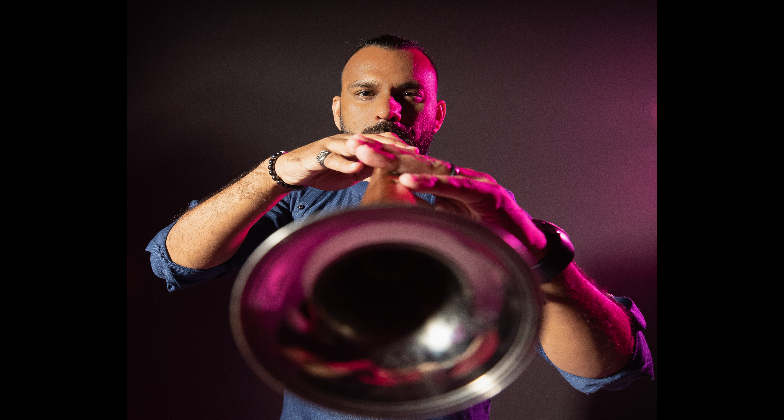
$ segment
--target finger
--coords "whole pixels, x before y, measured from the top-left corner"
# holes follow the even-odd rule
[[[413,191],[428,193],[438,196],[459,201],[473,209],[476,207],[497,207],[499,200],[504,200],[501,196],[505,191],[498,184],[481,179],[462,176],[455,177],[439,175],[406,173],[399,177],[399,183]],[[480,212],[483,209],[477,208]]]
[[[436,209],[452,211],[482,222],[497,225],[516,236],[525,244],[534,244],[534,237],[520,226],[530,224],[530,218],[516,203],[504,188],[496,183],[473,178],[464,177],[440,176],[424,174],[403,174],[398,179],[399,183],[414,192],[429,193],[437,197]],[[533,235],[540,235],[542,232],[534,232]]]
[[[321,169],[325,168],[345,173],[351,174],[359,172],[365,167],[345,145],[346,141],[347,135],[340,134],[329,138],[325,141],[319,143],[319,147],[312,148],[307,157],[303,158],[308,160],[311,165],[315,164],[314,167]],[[330,153],[322,159],[323,165],[318,162],[317,157],[322,151],[326,151]]]
[[[419,153],[419,149],[417,147],[409,145],[395,134],[390,132],[385,132],[380,134],[360,134],[365,138],[374,140],[386,144],[390,144],[402,149]]]
[[[546,239],[544,235],[533,223],[530,217],[515,201],[503,187],[496,183],[473,178],[409,174],[403,174],[398,179],[399,183],[413,191],[433,194],[436,198],[436,209],[457,212],[481,222],[497,226],[519,239],[537,260],[541,260],[541,254],[546,246]]]
[[[371,138],[366,135],[353,135],[345,143],[348,152],[357,157],[360,161],[375,167],[384,167],[388,161],[394,161],[402,150],[393,145],[380,142]]]
[[[477,171],[473,169],[465,167],[457,167],[451,163],[450,173],[453,168],[457,174],[456,176],[459,176],[471,178],[487,182],[495,183],[496,181],[493,177],[488,174],[483,172]]]
[[[427,174],[401,174],[398,179],[399,183],[414,192],[428,193],[436,196],[435,209],[461,215],[476,220],[492,223],[498,222],[498,210],[507,206],[503,198],[498,196],[497,184],[492,183],[473,178],[431,175]]]
[[[356,155],[357,139],[369,143],[375,150],[371,152],[365,151],[365,155],[370,154],[385,153],[383,157],[389,160],[394,160],[396,151],[405,151],[409,153],[417,153],[418,149],[407,145],[392,133],[383,133],[387,135],[377,134],[355,135],[341,134],[335,135],[318,142],[315,147],[310,147],[303,157],[298,155],[298,159],[303,160],[311,170],[321,170],[325,168],[349,174],[361,173],[367,167]],[[370,160],[377,165],[383,165],[386,160],[380,160],[380,156],[375,155]],[[331,152],[322,159],[323,166],[316,159],[322,151]]]
[[[391,132],[384,132],[377,134],[361,134],[364,136],[381,142],[387,144],[392,144],[400,148],[408,150],[416,150],[418,154],[418,148],[410,145],[403,140],[397,135]]]
[[[436,197],[436,209],[461,213],[473,219],[498,226],[516,237],[535,255],[543,249],[546,243],[543,233],[533,225],[529,216],[515,201],[506,189],[493,180],[489,175],[466,168],[460,168],[460,176],[442,176],[426,174],[403,174],[398,177],[398,183],[414,192],[430,193]]]
[[[359,160],[369,166],[385,169],[391,172],[400,173],[416,173],[448,175],[451,171],[452,165],[447,162],[418,154],[417,150],[401,149],[391,144],[383,143],[362,135],[351,136],[346,144],[349,150],[355,154]]]
[[[357,160],[345,157],[338,153],[333,152],[328,155],[322,160],[324,168],[333,170],[344,173],[351,174],[359,172],[366,166],[363,163]]]

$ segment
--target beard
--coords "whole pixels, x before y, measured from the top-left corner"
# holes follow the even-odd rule
[[[386,132],[390,132],[396,135],[407,144],[411,146],[417,147],[421,155],[427,155],[435,133],[433,129],[433,124],[427,124],[423,122],[416,122],[413,127],[409,128],[401,124],[383,120],[376,124],[365,128],[359,134],[380,134]],[[340,119],[341,131],[345,134],[354,134],[347,131],[341,114]]]

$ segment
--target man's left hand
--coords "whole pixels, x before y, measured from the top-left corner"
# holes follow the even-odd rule
[[[382,168],[399,175],[399,183],[414,192],[429,193],[436,197],[435,208],[460,214],[473,220],[497,226],[516,236],[538,261],[545,256],[546,237],[532,222],[527,214],[492,176],[469,168],[460,167],[456,175],[450,175],[453,164],[400,148],[391,147],[372,138],[378,136],[396,136],[390,132],[377,135],[354,135],[347,140],[346,146],[363,164],[376,168]]]

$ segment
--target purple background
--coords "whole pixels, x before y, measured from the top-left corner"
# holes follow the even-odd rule
[[[435,139],[430,155],[489,173],[516,195],[519,204],[534,216],[559,224],[571,235],[577,250],[576,261],[610,293],[632,297],[648,320],[647,338],[657,363],[657,7],[656,1],[449,2],[435,1],[362,2],[351,0],[330,5],[291,1],[277,6],[251,1],[128,2],[127,145],[127,419],[278,419],[283,399],[268,388],[246,367],[231,337],[227,310],[234,274],[173,294],[150,271],[146,243],[193,199],[204,197],[279,150],[289,150],[335,133],[330,107],[332,97],[339,93],[339,74],[355,40],[390,33],[418,40],[431,53],[440,73],[439,97],[447,102],[445,125]],[[493,399],[492,419],[654,419],[657,415],[656,381],[638,381],[624,391],[585,395],[574,390],[548,365],[538,357],[521,378]]]

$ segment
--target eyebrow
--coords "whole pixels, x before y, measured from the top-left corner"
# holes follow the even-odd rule
[[[378,86],[378,83],[366,81],[357,81],[350,83],[347,87],[347,89],[360,88],[374,88]]]
[[[408,82],[401,84],[403,85],[398,86],[398,88],[403,90],[414,89],[420,90],[424,87],[419,83],[415,81],[410,81]]]
[[[360,80],[350,83],[347,87],[347,89],[362,88],[377,88],[379,85],[379,83],[370,81],[364,81]],[[422,85],[415,81],[409,81],[395,87],[397,89],[404,90],[411,89],[415,89],[419,90],[423,89]]]

